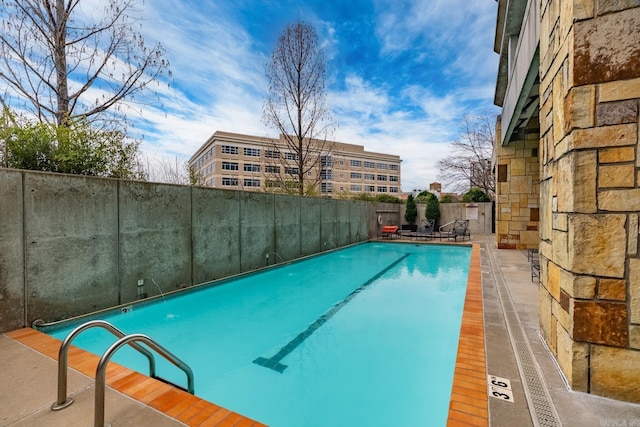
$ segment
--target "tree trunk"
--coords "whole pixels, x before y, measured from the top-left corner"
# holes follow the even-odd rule
[[[56,120],[58,125],[64,125],[68,124],[69,116],[69,99],[67,78],[66,33],[66,23],[67,21],[64,0],[56,0],[56,18],[54,40],[54,62],[56,70],[56,85],[57,105]]]

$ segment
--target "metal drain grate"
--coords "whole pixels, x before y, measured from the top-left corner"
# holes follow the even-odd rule
[[[517,364],[523,381],[525,395],[528,402],[534,426],[549,427],[557,427],[562,426],[560,422],[537,364],[532,355],[532,351],[526,339],[514,307],[505,285],[504,279],[498,267],[491,249],[488,249],[489,256],[492,270],[493,270],[499,297],[502,306],[509,335],[513,346]]]

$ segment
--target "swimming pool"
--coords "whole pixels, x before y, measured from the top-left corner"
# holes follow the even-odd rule
[[[242,277],[218,286],[204,287],[123,313],[101,317],[128,333],[145,333],[183,359],[195,371],[196,395],[272,426],[446,425],[448,407],[469,265],[470,247],[461,247],[391,243],[366,243]],[[100,355],[115,339],[96,329],[84,332],[73,343]],[[129,349],[123,349],[113,360],[147,374],[146,360]],[[159,374],[184,385],[184,375],[171,366],[159,363]],[[62,340],[73,326],[51,333]]]

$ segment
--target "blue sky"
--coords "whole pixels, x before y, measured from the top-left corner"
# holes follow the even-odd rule
[[[428,188],[428,184],[437,180],[436,161],[448,153],[448,144],[458,137],[463,116],[487,110],[497,112],[492,104],[498,59],[492,49],[495,26],[497,2],[490,0],[379,0],[313,1],[233,0],[202,1],[152,0],[144,4],[142,31],[148,41],[160,41],[165,46],[173,74],[172,86],[162,90],[161,101],[143,108],[142,116],[146,122],[138,124],[145,132],[143,151],[153,158],[157,156],[187,159],[217,130],[264,136],[276,136],[260,119],[267,88],[263,70],[267,59],[285,25],[300,20],[313,25],[318,33],[327,58],[328,101],[337,126],[335,139],[342,142],[364,145],[366,150],[400,155],[402,159],[402,191]]]
[[[402,191],[428,188],[429,183],[437,180],[436,161],[448,153],[448,144],[458,137],[463,116],[483,111],[498,112],[492,104],[498,59],[492,51],[497,4],[495,0],[340,0],[295,1],[291,0],[147,0],[138,7],[143,18],[141,31],[148,45],[159,40],[165,48],[172,72],[171,86],[164,82],[155,87],[158,97],[149,97],[146,105],[136,105],[136,114],[128,114],[143,141],[141,148],[149,162],[186,160],[217,130],[263,136],[278,136],[262,122],[262,106],[268,90],[263,68],[285,24],[302,21],[315,26],[326,54],[328,103],[334,114],[337,141],[365,146],[365,150],[399,155],[402,159]],[[82,0],[84,10],[99,13],[101,0]]]

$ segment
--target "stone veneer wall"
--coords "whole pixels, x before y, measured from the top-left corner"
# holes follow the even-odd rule
[[[539,136],[537,126],[532,126],[532,131],[526,132],[522,140],[510,142],[506,147],[498,144],[496,148],[496,238],[498,249],[518,249],[537,248],[539,244],[539,163],[538,158]],[[499,130],[496,135],[500,134]]]
[[[640,88],[640,2],[636,0],[607,1],[603,0],[542,0],[540,42],[540,103],[541,219],[540,242],[541,264],[540,321],[544,336],[573,389],[633,402],[640,402],[640,256],[638,252],[638,215],[640,211],[640,147],[638,143]]]

